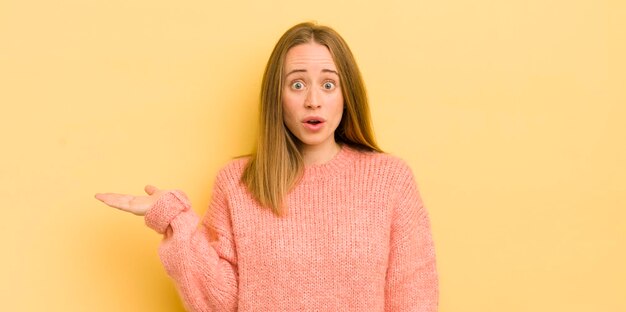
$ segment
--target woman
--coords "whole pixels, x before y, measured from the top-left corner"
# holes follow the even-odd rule
[[[147,196],[116,194],[97,194],[96,198],[113,207],[144,216],[147,225],[165,236],[158,252],[168,273],[174,280],[187,308],[196,311],[436,311],[438,302],[438,280],[429,220],[410,168],[400,159],[383,153],[376,144],[373,136],[364,86],[356,63],[347,45],[332,28],[304,22],[291,28],[279,40],[268,62],[262,82],[260,135],[256,150],[251,156],[233,160],[220,170],[217,176],[207,214],[201,220],[193,211],[186,196],[181,191],[165,191],[146,185]]]

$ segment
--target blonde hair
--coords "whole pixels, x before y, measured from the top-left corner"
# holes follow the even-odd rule
[[[382,152],[375,142],[371,122],[366,90],[356,62],[347,44],[338,33],[329,27],[307,22],[292,26],[277,42],[267,64],[262,81],[260,104],[260,128],[257,146],[242,175],[242,180],[256,200],[263,206],[269,208],[278,216],[285,214],[284,198],[302,175],[304,164],[302,156],[298,149],[298,139],[288,130],[283,121],[282,91],[284,62],[288,50],[297,45],[313,42],[326,46],[329,50],[339,74],[341,89],[344,100],[344,111],[342,119],[334,134],[336,141],[360,150]]]

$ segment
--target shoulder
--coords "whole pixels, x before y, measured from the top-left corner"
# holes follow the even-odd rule
[[[376,185],[378,192],[385,192],[393,202],[404,198],[408,198],[410,194],[418,194],[417,182],[410,165],[406,160],[398,156],[388,153],[359,151],[354,160],[354,166],[350,173],[356,176],[367,185]]]
[[[409,164],[402,158],[392,154],[381,152],[360,151],[350,147],[350,153],[353,154],[353,159],[354,163],[359,169],[363,169],[368,171],[372,170],[380,174],[389,176],[396,179],[401,178],[412,177],[413,173]]]
[[[215,180],[215,184],[221,186],[232,187],[240,184],[240,181],[244,170],[250,160],[250,156],[244,156],[236,158],[230,160],[219,169],[216,176]]]

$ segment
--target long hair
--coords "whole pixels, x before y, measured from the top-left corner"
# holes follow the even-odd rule
[[[306,22],[293,26],[277,42],[267,64],[262,81],[260,101],[260,128],[257,146],[242,175],[242,180],[250,192],[263,207],[269,208],[278,216],[285,214],[284,198],[302,175],[304,166],[303,158],[298,148],[298,140],[286,127],[283,120],[282,93],[284,77],[284,64],[286,55],[289,49],[297,45],[313,42],[327,46],[338,70],[345,109],[339,125],[334,134],[336,141],[360,150],[382,152],[375,141],[371,124],[370,114],[365,87],[356,62],[348,46],[341,36],[331,28]]]

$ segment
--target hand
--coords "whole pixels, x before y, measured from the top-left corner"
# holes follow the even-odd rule
[[[127,194],[107,193],[96,193],[95,198],[103,202],[109,206],[141,216],[143,216],[166,191],[160,190],[154,186],[150,185],[146,185],[144,189],[149,196],[136,196]]]

